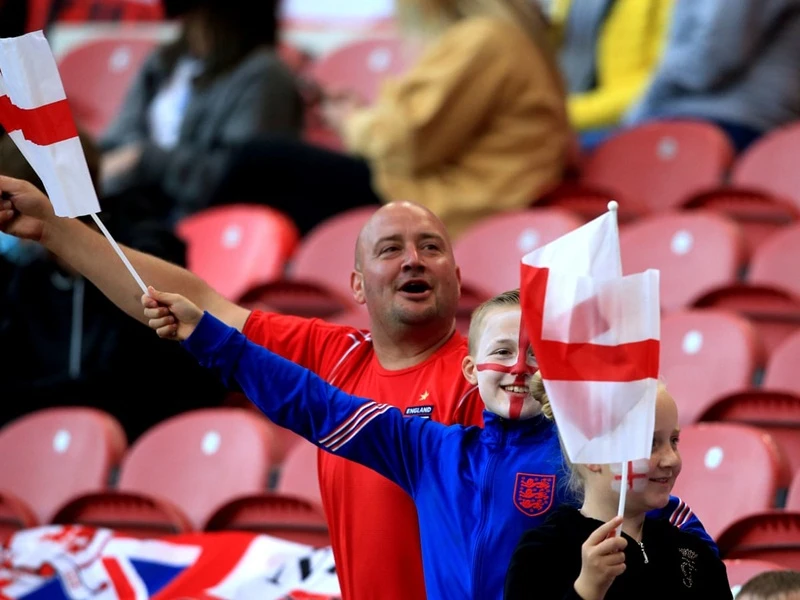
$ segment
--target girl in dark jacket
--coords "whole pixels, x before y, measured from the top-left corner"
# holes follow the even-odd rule
[[[665,506],[682,465],[678,447],[679,436],[677,404],[664,387],[660,385],[657,399],[653,445],[647,473],[628,491],[624,517],[616,517],[620,493],[613,486],[614,476],[606,465],[572,465],[572,485],[584,495],[581,510],[565,506],[554,511],[543,525],[524,534],[513,555],[506,579],[505,599],[576,600],[609,600],[639,598],[670,598],[714,600],[732,598],[724,564],[704,543],[680,530],[667,520],[644,518],[648,511]],[[533,377],[533,394],[541,401],[547,415],[552,418],[552,412],[539,373]],[[623,535],[616,537],[613,532],[621,523]]]

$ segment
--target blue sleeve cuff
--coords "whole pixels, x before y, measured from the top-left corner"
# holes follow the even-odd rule
[[[235,329],[229,326],[212,315],[205,311],[200,321],[190,336],[185,340],[181,344],[186,350],[201,362],[205,359],[212,356],[225,345],[225,344],[236,331]]]

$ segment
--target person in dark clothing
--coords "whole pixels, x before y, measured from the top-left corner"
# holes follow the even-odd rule
[[[3,356],[3,402],[0,411],[0,425],[39,409],[56,406],[90,406],[107,411],[120,421],[130,442],[161,420],[192,408],[220,405],[226,391],[209,375],[181,351],[167,342],[153,338],[147,329],[125,317],[96,287],[71,269],[69,265],[34,243],[21,241],[4,255],[0,255],[0,350]],[[184,248],[171,232],[149,222],[123,223],[113,205],[101,200],[103,209],[100,216],[117,241],[143,250],[180,258]],[[43,189],[41,181],[7,135],[0,133],[0,174],[24,179]],[[182,373],[181,382],[173,385],[151,375],[147,365],[153,359]],[[96,182],[99,154],[88,136],[80,134],[91,175]],[[91,225],[90,217],[79,218]]]
[[[669,500],[672,487],[681,469],[677,406],[665,387],[660,386],[657,398],[653,447],[646,478],[627,492],[624,517],[616,517],[619,495],[613,486],[613,476],[606,465],[572,465],[572,485],[578,493],[584,493],[581,509],[565,506],[556,509],[540,527],[526,532],[515,549],[506,577],[504,598],[508,600],[536,598],[542,600],[609,600],[639,598],[669,598],[719,600],[732,598],[725,566],[706,544],[674,527],[670,519],[646,517],[648,511],[665,506]],[[546,415],[553,416],[539,373],[532,378],[532,394],[541,399]],[[614,530],[621,525],[621,536],[614,536]]]

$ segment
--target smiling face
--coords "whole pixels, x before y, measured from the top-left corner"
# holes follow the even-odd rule
[[[628,491],[626,499],[626,511],[630,514],[642,514],[654,509],[660,509],[667,505],[673,487],[682,467],[682,460],[678,449],[679,437],[678,412],[676,403],[665,387],[660,385],[656,401],[656,414],[651,456],[645,476]],[[616,508],[619,496],[612,483],[614,477],[608,466],[588,465],[588,469],[594,473],[585,478],[587,499],[590,494],[602,496],[604,504]]]
[[[454,322],[460,291],[460,274],[455,262],[450,242],[443,224],[427,209],[411,203],[401,202],[384,206],[374,214],[359,236],[356,265],[351,281],[354,297],[358,302],[366,305],[373,323],[389,329],[399,326],[418,326],[444,322],[448,327]]]
[[[463,367],[464,374],[468,381],[478,385],[480,395],[489,411],[510,419],[528,419],[541,413],[541,404],[530,395],[529,386],[530,377],[539,369],[521,325],[521,311],[519,306],[508,305],[491,308],[480,316],[479,330],[474,337],[474,346],[464,360]]]

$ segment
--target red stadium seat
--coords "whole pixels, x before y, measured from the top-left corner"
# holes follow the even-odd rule
[[[72,112],[77,124],[96,137],[102,134],[117,114],[132,82],[145,60],[156,48],[158,41],[152,38],[115,36],[88,41],[67,51],[59,60],[59,69]]]
[[[769,286],[784,290],[796,297],[800,297],[800,251],[800,223],[783,229],[775,233],[761,245],[751,259],[747,275],[747,282],[758,285]]]
[[[800,471],[793,471],[793,478],[787,494],[784,509],[791,512],[800,512]]]
[[[688,504],[703,523],[709,534],[715,539],[729,524],[745,515],[775,507],[779,492],[788,487],[790,477],[785,459],[772,438],[763,431],[748,426],[728,423],[702,423],[684,427],[681,433],[680,450],[683,461],[683,468],[672,493],[680,497]]]
[[[744,515],[732,523],[718,536],[718,546],[723,557],[727,559],[745,559],[766,561],[782,565],[786,569],[800,570],[800,513],[780,510],[766,510]],[[727,501],[730,497],[724,496]]]
[[[233,408],[197,409],[178,415],[156,425],[142,435],[129,450],[122,465],[117,489],[103,494],[85,495],[60,510],[57,522],[76,522],[96,526],[107,526],[143,535],[201,529],[214,510],[234,497],[266,490],[269,469],[270,433],[264,419],[250,411]]]
[[[366,206],[344,212],[323,222],[307,234],[301,241],[294,255],[285,277],[280,280],[253,288],[242,299],[242,303],[251,308],[265,308],[288,314],[312,317],[330,318],[339,313],[359,308],[352,298],[350,287],[350,275],[353,269],[355,243],[360,230],[378,207]]]
[[[461,235],[454,243],[454,254],[462,274],[462,283],[486,298],[520,286],[520,258],[536,248],[548,243],[582,225],[584,221],[575,214],[560,208],[532,208],[525,210],[508,212],[486,217]]]
[[[317,447],[304,440],[298,442],[288,453],[280,472],[276,494],[256,494],[238,498],[220,508],[209,521],[206,528],[210,530],[240,529],[265,533],[300,543],[322,546],[329,544],[328,529],[322,509],[317,470]]]
[[[786,570],[785,566],[773,562],[755,559],[727,559],[723,561],[726,567],[729,583],[732,589],[736,591],[742,586],[755,576],[765,572],[780,570]]]
[[[370,103],[376,99],[381,82],[388,77],[402,74],[410,66],[410,58],[400,38],[392,37],[384,37],[372,39],[361,39],[349,42],[319,57],[307,70],[307,75],[326,92],[340,92],[344,90],[355,92],[365,101]]]
[[[689,194],[720,184],[734,156],[734,151],[726,135],[714,125],[702,122],[665,121],[644,124],[621,132],[600,145],[584,162],[580,182],[607,191],[623,206],[628,200],[643,204],[655,212],[677,209]]]
[[[628,225],[620,231],[620,239],[623,269],[626,274],[640,272],[650,268],[660,269],[660,291],[662,312],[667,313],[690,306],[692,302],[712,287],[735,282],[746,257],[744,241],[741,231],[735,223],[727,218],[713,213],[696,211],[657,214]]]
[[[708,310],[695,310],[669,314],[662,319],[661,336],[661,373],[671,393],[678,404],[680,423],[687,424],[695,422],[706,409],[722,395],[743,389],[751,384],[757,368],[763,365],[763,352],[753,326],[745,319],[737,315],[722,311]]]
[[[266,206],[254,205],[228,205],[205,209],[183,219],[176,226],[177,233],[187,244],[187,267],[227,298],[237,302],[248,289],[282,278],[286,264],[298,245],[300,239],[298,230],[290,218],[281,212]]]
[[[610,190],[575,181],[568,180],[559,184],[539,198],[534,200],[533,206],[544,208],[561,208],[575,214],[585,222],[593,219],[607,212],[609,200],[617,200],[619,204],[618,213],[618,220],[621,226],[635,221],[653,212],[642,202],[634,198],[623,198],[620,202],[617,194]]]
[[[797,369],[800,364],[800,330],[793,335],[789,337],[772,353],[767,364],[764,376],[763,387],[772,390],[779,390],[800,394],[800,380]]]
[[[103,490],[108,485],[113,469],[118,466],[127,445],[124,432],[120,424],[110,414],[91,408],[71,407],[40,410],[21,417],[4,426],[0,431],[0,455],[5,457],[0,463],[0,488],[5,495],[2,512],[7,514],[22,502],[26,504],[39,523],[48,523],[59,506],[79,494]],[[24,524],[28,519],[23,514],[19,522]]]

